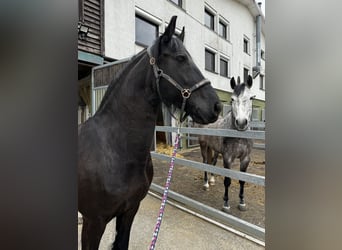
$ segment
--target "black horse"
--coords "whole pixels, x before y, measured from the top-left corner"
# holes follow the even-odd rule
[[[78,178],[78,208],[83,217],[82,240],[82,249],[98,249],[101,238],[107,223],[116,216],[116,236],[112,249],[128,249],[130,232],[132,223],[141,201],[146,195],[151,183],[153,175],[153,168],[150,153],[158,111],[163,101],[168,106],[173,104],[184,111],[184,117],[189,114],[195,122],[206,124],[216,121],[221,110],[221,105],[216,93],[194,63],[183,44],[184,34],[184,28],[179,38],[174,35],[176,20],[176,15],[171,20],[163,35],[156,39],[152,46],[134,56],[116,79],[112,81],[95,115],[79,127]]]

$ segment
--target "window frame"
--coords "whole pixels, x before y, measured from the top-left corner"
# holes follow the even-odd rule
[[[213,31],[215,31],[215,18],[216,14],[207,7],[205,7],[204,10],[204,26]],[[212,18],[211,21],[210,26],[207,25],[206,20],[206,15],[210,16]],[[212,24],[212,28],[211,26]]]
[[[223,104],[222,111],[222,115],[225,116],[231,111],[231,105],[228,103],[221,103]]]
[[[253,106],[252,109],[251,120],[254,121],[260,121],[260,117],[261,113],[260,115],[261,110],[260,107],[256,106]]]
[[[261,90],[265,90],[264,77],[263,73],[262,75],[261,73],[259,76],[259,89]]]
[[[243,41],[243,52],[244,52],[249,55],[250,55],[250,39],[246,36],[244,34]],[[246,43],[246,47],[245,45]]]
[[[223,38],[227,40],[228,40],[228,34],[227,36],[228,32],[227,33],[228,28],[227,28],[228,26],[229,25],[220,18],[219,20],[218,29],[218,35]],[[220,28],[222,25],[225,29],[224,28],[225,34],[224,36],[220,34]]]
[[[216,73],[216,55],[217,53],[207,48],[205,48],[205,70],[210,71],[208,72]],[[207,68],[207,62],[206,57],[207,53],[213,55],[212,65],[210,65],[214,68],[212,69]]]
[[[137,41],[137,35],[136,20],[139,19],[145,22],[146,23],[150,24],[150,25],[155,27],[156,28],[155,37],[153,40],[155,40],[159,35],[159,24],[156,23],[150,20],[142,15],[138,14],[140,13],[135,13],[135,44],[146,48],[147,47],[151,45],[143,43],[145,42]]]
[[[219,62],[220,68],[220,73],[219,71],[220,76],[224,77],[229,78],[229,59],[224,57],[220,56]],[[221,61],[224,61],[226,64],[226,75],[223,75],[221,71]]]
[[[167,0],[169,1],[175,5],[183,9],[183,0],[178,0],[178,3],[177,3],[172,0]]]
[[[260,55],[261,59],[263,59],[265,62],[265,52],[262,48],[261,51]]]
[[[243,67],[243,77],[244,75],[243,82],[245,82],[246,84],[247,81],[250,69],[246,67]],[[247,70],[247,74],[245,73]]]

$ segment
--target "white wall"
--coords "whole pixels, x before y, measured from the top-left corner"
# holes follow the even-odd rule
[[[163,32],[167,23],[173,15],[177,15],[177,29],[181,30],[185,25],[185,45],[202,72],[204,76],[210,79],[214,88],[231,92],[230,83],[229,85],[230,78],[221,77],[218,73],[212,73],[204,69],[205,61],[205,47],[209,48],[217,53],[216,62],[216,68],[219,68],[219,54],[230,60],[229,71],[230,76],[240,76],[243,80],[243,67],[249,68],[251,76],[253,66],[255,66],[255,51],[256,47],[255,38],[255,19],[246,6],[242,5],[239,1],[231,0],[184,0],[184,7],[185,11],[179,8],[169,1],[165,0],[105,0],[105,55],[117,59],[129,57],[139,52],[144,48],[135,44],[135,12],[138,11],[159,24],[159,32]],[[204,26],[204,8],[205,4],[214,10],[216,14],[215,23],[215,32]],[[229,41],[225,40],[218,36],[217,32],[218,20],[219,15],[229,22],[230,28]],[[256,94],[258,99],[265,100],[265,91],[259,90],[259,76],[254,81],[253,90]],[[250,40],[250,56],[243,52],[243,37],[245,34]],[[261,47],[265,52],[265,38],[263,34],[261,36]],[[265,72],[265,63],[262,59],[262,72]]]
[[[105,56],[111,57],[117,59],[122,59],[131,56],[135,53],[134,47],[135,33],[135,25],[134,0],[104,0],[104,10],[105,14],[104,19],[104,24],[105,30],[104,35],[105,37],[104,42]]]

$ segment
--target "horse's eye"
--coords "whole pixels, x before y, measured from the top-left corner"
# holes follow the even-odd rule
[[[186,61],[186,56],[182,55],[177,55],[176,58],[177,61],[182,62]]]

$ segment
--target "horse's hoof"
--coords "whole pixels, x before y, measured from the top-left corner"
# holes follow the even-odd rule
[[[226,207],[228,206],[223,206],[222,208],[222,212],[223,211],[227,213],[230,213],[230,206]]]
[[[209,190],[209,185],[210,184],[206,183],[203,185],[203,189],[207,191]]]
[[[212,176],[209,180],[209,184],[211,185],[215,185],[215,178],[213,177]]]
[[[241,211],[246,211],[247,209],[246,204],[245,203],[241,204],[241,202],[238,206],[238,209]]]

